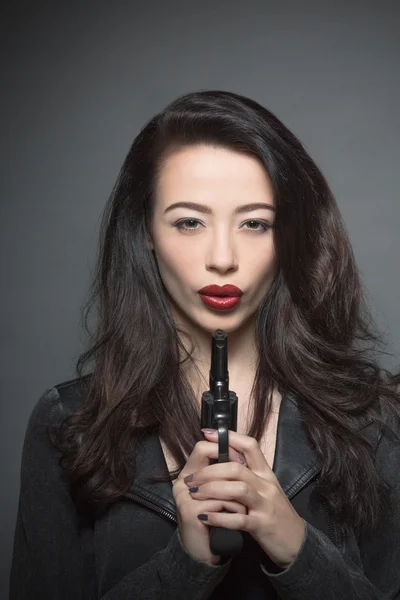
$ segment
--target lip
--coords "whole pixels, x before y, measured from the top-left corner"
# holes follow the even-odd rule
[[[199,290],[198,293],[209,297],[218,297],[223,296],[233,298],[240,298],[243,294],[242,290],[236,286],[229,284],[223,286],[213,285],[206,286]]]
[[[239,303],[241,299],[239,296],[230,296],[226,297],[210,296],[202,294],[200,296],[203,302],[208,306],[214,309],[220,310],[224,310],[231,309]]]

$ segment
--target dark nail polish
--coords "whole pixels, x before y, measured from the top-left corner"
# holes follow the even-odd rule
[[[192,493],[196,492],[200,489],[199,488],[198,486],[192,486],[194,487],[189,487],[189,491]]]
[[[190,475],[188,475],[188,476],[184,478],[184,482],[187,483],[193,480],[194,478],[194,473]]]
[[[199,514],[198,517],[199,519],[204,521],[208,520],[208,515],[206,514]]]

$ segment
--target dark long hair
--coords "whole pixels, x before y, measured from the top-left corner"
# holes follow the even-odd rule
[[[272,182],[276,205],[274,240],[279,263],[275,278],[256,314],[256,333],[259,361],[253,388],[254,416],[247,434],[260,441],[270,412],[273,387],[296,394],[310,438],[323,464],[316,493],[323,495],[343,526],[376,522],[389,491],[374,467],[372,449],[357,430],[355,417],[369,412],[379,419],[379,407],[383,401],[400,416],[397,377],[379,366],[374,352],[382,343],[370,316],[351,247],[338,207],[325,179],[298,139],[271,112],[248,98],[226,91],[202,91],[183,95],[147,123],[135,139],[121,169],[105,210],[101,227],[98,260],[88,300],[83,309],[83,320],[90,339],[87,349],[78,359],[75,371],[85,385],[85,399],[81,407],[60,426],[57,440],[63,451],[62,464],[67,470],[75,503],[97,513],[105,510],[128,490],[136,473],[136,445],[147,433],[157,431],[181,467],[169,475],[176,479],[197,441],[202,439],[198,401],[182,369],[183,362],[194,361],[173,321],[167,294],[152,253],[148,246],[156,180],[168,154],[186,145],[207,144],[249,153],[260,160]],[[94,326],[88,324],[94,307],[97,311]],[[91,373],[85,376],[83,371],[90,365]]]

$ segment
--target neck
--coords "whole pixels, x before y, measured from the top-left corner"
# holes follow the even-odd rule
[[[249,392],[253,384],[257,368],[258,354],[255,343],[254,324],[252,323],[232,331],[222,326],[219,327],[228,335],[228,358],[229,386],[231,390],[249,388]],[[211,360],[211,337],[215,330],[197,330],[185,328],[180,323],[178,327],[191,337],[182,336],[181,341],[188,353],[193,343],[192,360],[183,364],[185,374],[198,396],[209,388],[209,375]],[[182,356],[181,361],[186,357]]]

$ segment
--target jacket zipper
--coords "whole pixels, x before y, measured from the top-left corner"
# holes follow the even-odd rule
[[[335,545],[337,545],[336,534],[335,536],[335,531],[329,511],[326,499],[322,496],[320,496],[323,509],[327,523],[328,527],[328,536]],[[320,478],[318,475],[316,478],[316,484],[317,484]]]
[[[335,545],[337,545],[337,542],[331,518],[329,513],[327,504],[325,498],[322,498],[322,504],[328,526],[328,536]]]
[[[177,518],[174,514],[169,511],[160,508],[155,504],[142,496],[131,492],[128,492],[123,495],[153,510],[159,514],[172,521],[177,524],[178,523]]]

